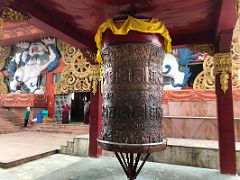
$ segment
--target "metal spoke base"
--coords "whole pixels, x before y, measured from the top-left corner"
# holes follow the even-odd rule
[[[129,180],[135,180],[138,175],[143,167],[146,161],[151,153],[147,153],[142,162],[143,163],[139,163],[140,157],[141,157],[141,153],[124,153],[124,154],[121,152],[115,152],[115,154],[123,169]],[[137,166],[140,165],[139,167]]]

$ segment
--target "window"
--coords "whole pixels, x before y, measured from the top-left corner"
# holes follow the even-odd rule
[[[39,75],[38,80],[37,86],[38,88],[41,87],[46,87],[46,75],[41,75],[43,74]]]
[[[54,74],[54,84],[56,84],[60,81],[61,77],[61,73],[56,73],[58,74]]]
[[[193,84],[196,77],[199,73],[203,71],[203,63],[201,62],[197,62],[199,63],[191,63],[187,66],[190,68],[190,72],[191,74],[189,78],[187,86],[188,85],[189,87],[193,87]]]
[[[170,85],[174,84],[174,79],[173,78],[164,76],[163,79],[163,84],[166,85]]]

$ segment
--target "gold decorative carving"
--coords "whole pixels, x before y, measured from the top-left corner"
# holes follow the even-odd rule
[[[213,89],[215,86],[215,81],[214,70],[214,66],[213,61],[214,63],[213,57],[208,55],[205,59],[203,63],[203,71],[199,73],[196,77],[194,81],[193,88],[194,89]]]
[[[239,17],[235,26],[234,31],[233,29],[233,34],[231,46],[231,50],[230,50],[232,61],[236,63],[240,63],[240,33],[239,35],[240,29],[240,17]]]
[[[232,60],[230,56],[230,53],[219,53],[214,55],[214,70],[215,74],[220,74],[220,82],[221,88],[225,94],[228,89],[228,84],[229,74],[232,74]]]
[[[3,7],[1,14],[1,16],[4,20],[11,21],[15,21],[20,22],[29,20],[30,18],[29,16],[25,15],[20,12],[15,10],[8,7]]]
[[[193,51],[195,51],[210,54],[208,55],[213,55],[214,53],[214,45],[212,44],[201,44],[199,45],[188,45],[187,47]]]
[[[3,35],[3,18],[0,17],[0,42],[2,45]]]
[[[63,42],[64,41],[58,40],[57,39],[57,43],[58,49],[59,49],[61,53],[63,58],[63,62],[67,65],[70,65],[72,61],[72,59],[75,59],[76,57],[76,52],[79,50],[76,48],[75,47]]]
[[[233,61],[232,62],[232,82],[233,88],[240,88],[240,63]]]
[[[100,65],[91,65],[84,56],[80,50],[70,45],[65,43],[62,41],[58,41],[58,48],[59,48],[63,58],[64,63],[67,65],[62,74],[60,81],[56,84],[55,89],[55,94],[67,94],[71,92],[78,91],[84,92],[85,91],[91,91],[95,94],[97,92],[97,88],[98,82],[101,78],[100,73]]]
[[[233,31],[233,35],[231,44],[231,48],[230,52],[232,61],[232,79],[233,87],[238,88],[240,88],[240,32],[240,0],[237,1],[238,18],[235,26]]]
[[[211,56],[207,56],[204,61],[203,66],[203,71],[198,74],[194,81],[193,88],[194,89],[211,89],[215,88],[215,84],[214,67],[214,58]],[[237,61],[232,61],[232,82],[233,88],[240,88],[240,63],[236,62]],[[223,75],[222,78],[224,77]]]
[[[0,71],[0,94],[7,94],[8,92],[7,86],[6,85],[4,81],[4,77],[2,73]]]
[[[230,57],[230,54],[228,53],[219,53],[214,55],[214,71],[216,74],[219,73],[225,72],[232,73],[232,61]]]
[[[227,72],[223,71],[220,75],[220,81],[221,89],[222,89],[225,94],[228,89],[228,85],[229,75]]]
[[[90,76],[90,80],[92,81],[92,92],[95,94],[97,91],[97,86],[99,81],[102,82],[104,81],[101,81],[103,76],[101,74],[101,67],[103,66],[97,65],[92,65],[92,72]]]
[[[0,70],[2,70],[4,66],[6,60],[10,53],[10,47],[9,46],[5,47],[1,47],[0,45]]]

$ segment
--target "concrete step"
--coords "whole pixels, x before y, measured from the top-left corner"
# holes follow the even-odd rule
[[[50,123],[46,123],[44,124],[34,124],[29,128],[26,130],[31,131],[43,132],[60,133],[73,134],[77,134],[81,135],[84,134],[88,134],[89,132],[89,125],[73,124],[64,124]]]
[[[197,167],[209,168],[214,169],[219,169],[219,158],[218,141],[214,140],[204,140],[188,139],[184,139],[168,138],[168,146],[166,150],[161,152],[153,153],[149,157],[148,161],[164,163],[171,164],[179,165],[183,165]],[[67,149],[72,150],[72,144],[67,144],[69,145],[61,147],[60,153],[64,154],[80,156],[88,156],[89,139],[88,135],[80,135],[74,138],[73,145],[73,151],[67,151]],[[237,164],[238,169],[238,173],[240,173],[240,142],[236,142]],[[103,150],[103,156],[110,156],[114,157],[115,156],[113,152]]]
[[[1,119],[0,117],[0,134],[4,134],[9,133],[16,132],[20,131],[20,126],[12,123],[13,122],[7,121],[9,120]]]
[[[23,123],[23,117],[19,117],[18,114],[16,114],[12,112],[5,108],[0,108],[0,120],[9,122],[14,125],[19,126],[21,126]]]
[[[24,158],[9,162],[6,163],[0,162],[0,168],[4,168],[5,169],[20,165],[28,162],[43,158],[57,153],[57,150],[54,150],[40,154]]]

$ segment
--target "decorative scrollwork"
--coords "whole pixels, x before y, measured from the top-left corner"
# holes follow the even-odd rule
[[[29,16],[25,15],[20,12],[8,7],[3,7],[1,14],[1,16],[4,20],[11,21],[15,21],[20,22],[29,20],[30,18]]]
[[[240,40],[239,36],[240,28],[240,17],[239,17],[235,26],[233,33],[232,41],[231,46],[231,50],[230,50],[232,61],[235,63],[240,63]]]
[[[225,94],[228,89],[228,85],[229,75],[227,72],[223,71],[220,75],[220,81],[221,89],[222,89]]]
[[[2,70],[4,66],[6,60],[10,53],[10,47],[9,46],[5,47],[1,47],[0,45],[0,70]]]
[[[194,82],[193,89],[211,89],[215,88],[215,81],[214,68],[214,64],[215,60],[213,60],[219,57],[215,57],[207,56],[203,64],[203,71],[197,75],[197,76]],[[220,61],[227,61],[224,63],[228,64],[227,71],[229,73],[231,68],[232,78],[232,82],[233,88],[240,88],[240,73],[239,75],[240,69],[240,63],[239,63],[236,61],[232,60],[232,66],[230,69],[230,57],[228,53],[225,60]],[[221,76],[221,77],[222,79],[221,83],[222,82],[223,89],[226,89],[224,84],[223,83],[226,83],[226,78],[230,78],[224,75]],[[221,73],[221,67],[222,69],[224,65],[222,64],[222,65],[218,65],[218,67],[215,67],[215,71],[219,73]],[[220,63],[219,61],[215,63]],[[224,77],[225,79],[224,81],[223,79]]]
[[[103,74],[101,74],[101,67],[103,66],[97,65],[92,65],[92,73],[90,77],[90,78],[92,81],[92,92],[95,94],[97,91],[97,86],[99,81],[102,82],[103,82]],[[101,87],[103,87],[102,85],[101,83]]]
[[[73,59],[71,64],[69,65],[71,66],[73,71],[75,71],[72,73],[76,74],[77,77],[81,78],[81,79],[86,77],[90,75],[92,73],[91,69],[91,65],[86,59],[83,55],[80,50],[78,51],[77,51],[74,59]]]
[[[98,83],[102,78],[101,79],[100,69],[100,65],[91,65],[84,56],[80,50],[70,45],[65,43],[62,41],[58,41],[58,48],[60,49],[63,59],[64,62],[67,66],[64,70],[62,74],[61,80],[59,81],[55,87],[55,94],[67,94],[74,91],[91,91],[91,89],[94,94],[97,92],[97,87]]]
[[[78,50],[76,47],[75,49],[75,47],[63,42],[64,41],[58,40],[57,39],[57,43],[58,49],[59,49],[61,53],[63,58],[63,62],[67,65],[70,65],[72,61],[72,59],[74,59]]]
[[[231,73],[232,73],[232,61],[230,57],[230,54],[228,53],[219,53],[214,55],[214,72],[217,73],[215,74],[224,72]]]
[[[214,65],[213,63],[214,61],[212,56],[206,56],[206,57],[203,63],[203,71],[198,74],[194,81],[193,88],[194,89],[211,89],[215,87],[215,82],[214,69]]]
[[[240,73],[239,75],[240,71],[240,63],[233,61],[232,62],[232,84],[234,88],[240,88]]]
[[[3,18],[0,17],[0,43],[2,43],[3,37]]]
[[[2,73],[0,71],[0,94],[7,94],[8,92],[7,86],[6,85],[4,81],[4,77]]]

